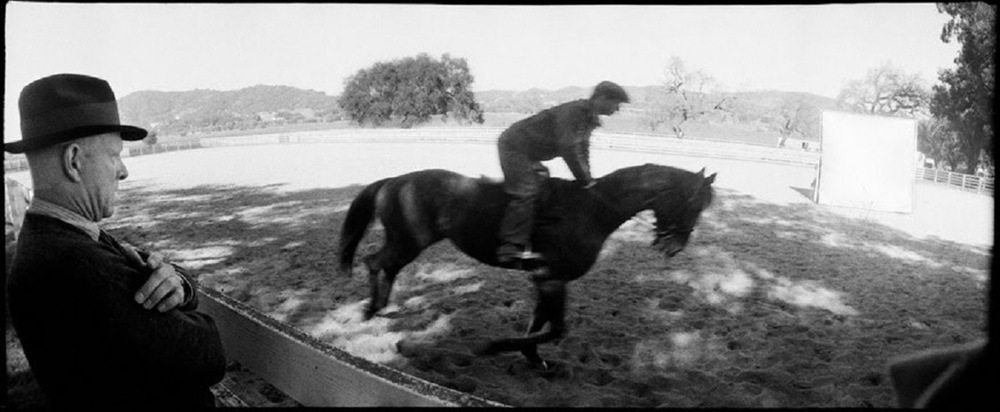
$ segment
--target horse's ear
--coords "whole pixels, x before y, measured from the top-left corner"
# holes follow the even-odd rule
[[[705,167],[704,167],[697,173],[699,177],[704,177]]]
[[[706,186],[709,185],[711,185],[714,181],[717,174],[718,173],[713,173],[706,178],[705,178],[704,182]]]

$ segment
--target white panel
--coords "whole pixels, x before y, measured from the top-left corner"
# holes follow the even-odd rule
[[[818,203],[883,211],[908,213],[912,211],[916,144],[916,124],[915,120],[835,112],[823,112],[822,152],[819,183],[817,189]]]

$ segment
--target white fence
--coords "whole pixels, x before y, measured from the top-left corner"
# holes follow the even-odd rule
[[[457,128],[369,129],[353,128],[191,139],[189,140],[128,147],[123,156],[136,156],[173,151],[210,147],[288,143],[347,143],[368,142],[391,143],[426,143],[430,142],[484,144],[495,144],[497,138],[504,129],[489,127],[464,127]],[[822,153],[790,148],[780,148],[707,140],[685,139],[649,134],[595,131],[591,143],[593,148],[699,157],[717,158],[810,166],[817,166]],[[994,179],[932,169],[916,168],[915,180],[936,182],[954,188],[993,196]],[[27,164],[22,156],[4,161],[4,172],[27,170]]]
[[[320,143],[353,142],[424,143],[433,142],[452,143],[495,144],[503,128],[470,127],[466,128],[388,129],[347,129],[225,137],[200,140],[202,147],[280,143]],[[632,133],[614,133],[598,131],[594,133],[591,142],[592,148],[596,148],[704,157],[810,165],[817,165],[821,154],[802,150],[767,147],[725,142],[687,139],[682,140],[670,137]]]
[[[919,181],[930,181],[936,183],[943,184],[956,189],[984,194],[992,196],[994,188],[994,178],[988,178],[936,169],[917,168],[915,177]]]

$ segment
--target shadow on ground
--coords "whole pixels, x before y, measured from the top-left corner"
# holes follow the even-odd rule
[[[201,186],[184,190],[154,191],[135,186],[123,193],[117,215],[105,226],[127,242],[161,252],[199,274],[199,281],[335,346],[441,384],[516,406],[625,406],[722,407],[893,406],[892,390],[885,374],[886,360],[895,355],[971,341],[984,336],[989,250],[936,239],[920,239],[874,222],[840,217],[809,204],[774,205],[736,191],[719,189],[715,203],[704,215],[687,250],[667,262],[648,244],[653,238],[641,224],[627,223],[608,240],[601,258],[589,274],[569,285],[568,335],[557,344],[540,346],[540,353],[556,365],[549,371],[530,370],[518,353],[475,359],[466,345],[483,338],[522,334],[533,306],[531,286],[521,273],[481,265],[444,242],[430,248],[401,274],[390,307],[372,321],[362,322],[358,313],[367,295],[367,278],[357,271],[351,278],[335,272],[338,232],[347,207],[362,186],[285,192],[281,187]],[[361,257],[377,249],[382,234],[376,226],[358,249]]]

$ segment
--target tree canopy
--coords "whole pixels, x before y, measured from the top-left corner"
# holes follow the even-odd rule
[[[963,158],[959,141],[957,135],[952,129],[948,121],[937,117],[932,117],[924,119],[920,119],[918,123],[917,142],[917,150],[930,158],[935,159],[938,165],[947,165],[953,170],[957,170]]]
[[[483,113],[470,88],[474,80],[464,59],[451,57],[445,53],[439,61],[425,54],[386,62],[380,62],[367,69],[363,69],[346,79],[344,89],[338,103],[351,119],[362,125],[374,125],[397,124],[403,128],[429,121],[432,116],[441,115],[445,118],[453,117],[460,122],[484,122]]]
[[[971,3],[941,3],[937,5],[939,12],[948,14],[953,18],[942,28],[941,39],[946,43],[955,39],[963,45],[955,61],[957,68],[940,71],[939,78],[941,84],[934,86],[934,95],[931,101],[930,110],[934,116],[946,119],[957,135],[967,173],[974,175],[982,157],[992,165],[993,109],[994,84],[995,26],[996,6],[981,2]]]
[[[838,102],[843,106],[855,112],[868,114],[909,117],[913,117],[920,112],[926,112],[930,94],[917,75],[908,75],[888,62],[870,70],[864,78],[849,81],[838,97]]]

